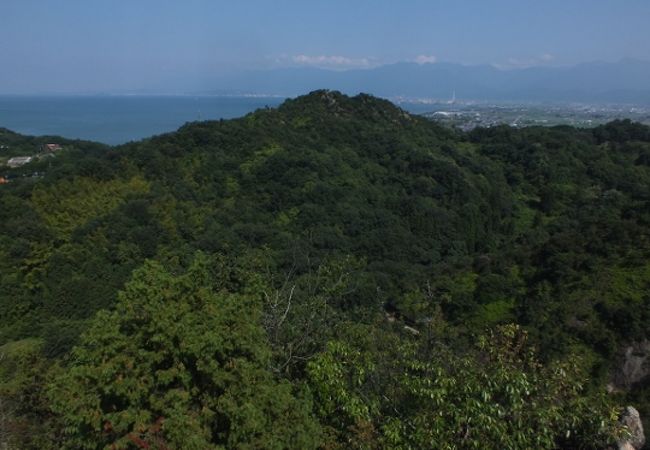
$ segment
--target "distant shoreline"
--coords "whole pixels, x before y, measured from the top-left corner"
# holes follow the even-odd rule
[[[55,135],[71,139],[83,139],[111,145],[117,145],[174,131],[188,122],[238,118],[260,108],[278,106],[285,97],[202,95],[132,95],[31,95],[27,96],[11,95],[0,95],[0,126],[27,135]]]

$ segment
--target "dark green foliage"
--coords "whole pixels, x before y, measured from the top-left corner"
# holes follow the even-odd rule
[[[156,263],[148,263],[136,272],[119,297],[115,310],[98,314],[72,354],[70,364],[51,386],[52,409],[61,415],[65,426],[62,448],[131,448],[134,444],[142,448],[182,448],[199,450],[213,448],[315,448],[319,440],[317,424],[310,417],[310,403],[305,398],[297,399],[289,382],[276,380],[268,368],[271,355],[261,323],[261,294],[251,285],[241,293],[230,293],[214,283],[208,259],[199,257],[184,275],[173,276]]]
[[[650,143],[648,127],[620,120],[589,131],[564,127],[515,129],[503,126],[463,133],[444,129],[420,117],[411,116],[386,101],[363,95],[352,97],[321,90],[235,120],[189,124],[173,133],[114,148],[51,138],[28,138],[2,131],[16,149],[32,148],[50,140],[64,144],[65,150],[57,156],[7,172],[12,182],[0,187],[0,345],[28,338],[40,338],[39,351],[50,359],[66,358],[75,343],[88,347],[88,335],[102,330],[97,314],[106,322],[117,321],[118,293],[143,263],[175,287],[198,251],[224,255],[214,275],[230,294],[214,302],[240,301],[241,288],[257,282],[261,311],[241,311],[241,315],[260,314],[265,357],[255,363],[276,376],[298,384],[305,382],[308,362],[327,354],[328,342],[340,342],[348,322],[369,325],[389,341],[394,331],[384,329],[385,314],[420,333],[421,339],[464,351],[473,336],[506,323],[517,323],[528,331],[541,363],[549,367],[578,353],[582,374],[591,376],[590,388],[607,383],[615,356],[624,345],[650,337]],[[648,410],[646,387],[638,385],[640,407]],[[419,350],[397,361],[426,361]],[[22,177],[37,167],[46,173],[43,177]],[[541,381],[549,374],[543,370],[535,372]],[[91,373],[94,365],[85,360],[82,365]],[[147,426],[158,427],[152,414]],[[445,324],[434,332],[431,323]]]

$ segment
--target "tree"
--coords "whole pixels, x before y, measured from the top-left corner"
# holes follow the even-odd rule
[[[516,325],[506,325],[478,339],[476,345],[460,355],[441,345],[431,357],[425,357],[414,342],[380,337],[382,344],[374,344],[377,336],[363,337],[364,331],[359,329],[349,342],[337,341],[330,343],[328,350],[309,364],[309,373],[322,419],[334,437],[334,444],[342,448],[457,449],[475,448],[488,449],[506,449],[603,448],[614,440],[621,430],[617,425],[617,410],[608,404],[603,394],[589,394],[583,387],[583,381],[575,365],[568,362],[560,362],[546,366],[539,364],[531,347],[526,344],[526,333]]]
[[[47,378],[52,373],[49,362],[42,356],[42,341],[35,339],[27,339],[8,343],[0,347],[0,449],[48,449],[55,433],[56,424],[53,423],[46,396],[44,392]]]
[[[199,255],[185,274],[174,276],[156,262],[148,262],[138,270],[119,297],[115,310],[100,312],[73,352],[67,371],[55,380],[50,389],[53,410],[61,415],[65,426],[64,448],[165,448],[207,449],[228,448],[314,448],[318,442],[318,426],[310,416],[310,403],[307,397],[296,398],[296,390],[288,381],[276,381],[269,369],[271,355],[261,324],[261,301],[253,286],[240,293],[228,292],[215,285],[208,258]]]

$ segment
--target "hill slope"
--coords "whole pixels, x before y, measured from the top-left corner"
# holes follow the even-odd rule
[[[100,152],[80,145],[75,157],[55,159],[43,179],[33,183],[19,179],[0,187],[0,311],[0,345],[40,338],[39,351],[53,359],[66,354],[84,329],[97,334],[102,326],[91,320],[98,311],[121,305],[138,292],[135,284],[118,300],[118,292],[147,259],[155,260],[173,276],[186,271],[197,252],[222,256],[217,266],[228,268],[221,288],[234,292],[252,282],[247,274],[256,273],[266,282],[265,298],[273,290],[290,313],[291,329],[279,328],[287,319],[272,320],[278,304],[264,313],[270,351],[280,373],[294,382],[313,372],[305,361],[327,357],[326,345],[344,337],[351,325],[370,328],[379,341],[401,333],[405,324],[426,348],[412,358],[420,358],[438,344],[462,353],[477,334],[511,322],[526,328],[545,365],[570,357],[591,379],[594,387],[602,386],[616,371],[620,349],[650,337],[650,128],[620,121],[593,130],[497,127],[461,134],[408,114],[388,102],[364,94],[353,98],[332,91],[318,91],[286,102],[276,109],[260,110],[237,120],[189,124],[172,133]],[[634,381],[631,395],[649,416],[647,379]],[[147,283],[152,276],[141,272],[133,283]],[[171,292],[187,281],[170,281]],[[256,356],[254,364],[275,364]],[[364,423],[380,427],[369,414]],[[343,431],[349,424],[328,424]]]

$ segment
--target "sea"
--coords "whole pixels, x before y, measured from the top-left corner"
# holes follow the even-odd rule
[[[71,139],[80,139],[116,145],[174,131],[188,122],[236,118],[261,108],[279,106],[286,98],[274,96],[249,96],[133,95],[59,96],[0,96],[0,126],[25,135],[43,136],[60,136]],[[422,113],[430,110],[432,106],[405,102],[398,105],[412,113]]]
[[[278,97],[232,96],[180,96],[105,95],[103,96],[0,96],[0,126],[25,135],[54,135],[72,139],[90,140],[111,145],[116,145],[176,130],[187,122],[224,119],[240,117],[260,108],[275,107],[285,99]]]

